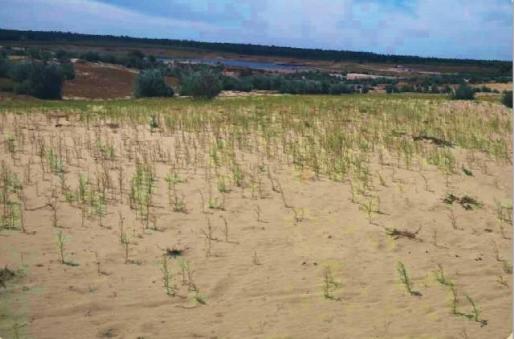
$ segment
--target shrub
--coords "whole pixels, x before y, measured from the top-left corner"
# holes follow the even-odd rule
[[[7,58],[1,55],[0,56],[0,77],[7,77],[8,75],[10,66],[9,62]]]
[[[502,96],[501,102],[502,102],[506,107],[513,108],[513,91],[505,91]]]
[[[166,84],[164,77],[161,71],[156,69],[152,70],[141,71],[136,80],[134,92],[135,97],[164,97],[173,96],[174,93],[172,88]]]
[[[61,99],[63,76],[59,66],[51,64],[45,64],[38,62],[31,63],[22,63],[13,65],[9,71],[9,77],[18,83],[14,86],[14,89],[17,94],[28,94],[43,99]]]
[[[16,63],[11,66],[8,70],[8,77],[15,81],[19,82],[24,81],[28,79],[31,71],[32,64],[30,63]]]
[[[385,88],[386,93],[390,94],[395,93],[399,93],[399,89],[394,85],[387,85]]]
[[[34,60],[38,60],[46,62],[50,60],[52,58],[52,54],[49,51],[36,48],[29,48],[27,51],[27,56]]]
[[[60,66],[60,70],[64,80],[72,80],[75,78],[75,74],[74,65],[71,63],[62,63]]]
[[[449,86],[448,85],[444,86],[441,90],[441,93],[450,93],[452,92],[452,88]]]
[[[70,56],[69,56],[68,52],[62,49],[60,49],[56,51],[54,55],[56,59],[60,60],[61,61],[65,61],[69,60]]]
[[[133,68],[141,69],[145,68],[144,55],[141,51],[137,50],[132,50],[127,53],[127,55],[126,59],[124,63],[126,67]]]
[[[303,93],[308,94],[319,94],[323,93],[322,83],[320,81],[308,80],[303,83]]]
[[[240,80],[239,84],[236,89],[239,91],[245,92],[249,92],[253,90],[253,85],[252,80],[247,78],[244,78]]]
[[[469,86],[462,84],[455,90],[451,97],[451,99],[456,100],[473,100],[475,95],[475,93],[474,89]]]
[[[265,76],[259,75],[258,76],[254,76],[251,78],[253,87],[256,89],[263,90],[270,90],[274,88],[273,79],[273,78],[269,76]]]
[[[328,93],[332,95],[353,93],[352,92],[352,88],[342,83],[336,83],[329,86]]]
[[[28,88],[34,88],[48,87],[50,92],[55,91],[55,89],[49,89],[52,87],[51,82],[57,83],[57,87],[63,87],[60,83],[64,80],[69,80],[74,79],[75,75],[73,63],[66,63],[57,65],[53,64],[47,64],[39,62],[27,62],[23,63],[17,63],[8,65],[7,72],[7,76],[18,83],[16,87],[16,92],[22,94],[28,94],[32,95],[33,90]],[[55,93],[48,98],[58,98]],[[45,92],[38,88],[37,93],[42,93]],[[47,96],[45,94],[41,94],[43,99]]]
[[[29,75],[27,80],[23,81],[24,86],[30,95],[42,99],[61,99],[62,93],[63,77],[59,68],[57,65],[49,65],[38,63],[31,64]]]
[[[402,92],[415,92],[415,89],[413,85],[405,84],[404,84],[400,86],[399,91]]]
[[[15,84],[12,80],[3,78],[5,79],[0,79],[0,91],[6,92],[10,92],[14,91]]]
[[[91,62],[96,62],[100,61],[101,57],[100,56],[97,52],[89,51],[80,55],[80,59]]]
[[[490,93],[492,92],[492,89],[488,87],[483,85],[480,89],[481,92]]]
[[[10,77],[17,82],[14,89],[17,94],[27,94],[42,99],[61,99],[62,91],[63,77],[60,68],[56,65],[50,65],[37,62],[33,63],[24,63],[15,65],[11,68]]]
[[[20,82],[15,84],[13,89],[16,94],[25,94],[30,95],[30,86],[28,82],[26,81],[22,82]]]
[[[210,70],[202,70],[200,71],[191,73],[182,77],[181,82],[181,95],[186,95],[191,96],[195,98],[199,98],[210,99],[215,97],[221,92],[222,88],[222,83],[219,75],[214,72]]]
[[[153,64],[157,63],[157,59],[154,55],[150,55],[147,57],[147,61],[152,64]]]
[[[227,76],[224,76],[222,79],[222,86],[224,90],[237,90],[237,89],[239,85],[239,80],[235,78]]]

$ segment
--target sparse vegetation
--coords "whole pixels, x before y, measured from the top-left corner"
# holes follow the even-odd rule
[[[126,295],[143,296],[151,316],[158,317],[162,307],[179,307],[177,319],[182,321],[181,308],[220,307],[237,299],[251,306],[265,295],[267,304],[278,300],[316,297],[353,303],[376,304],[380,294],[396,309],[404,302],[422,313],[428,308],[427,298],[410,298],[443,286],[452,296],[454,317],[441,320],[452,324],[465,318],[484,326],[483,316],[506,306],[512,262],[505,259],[510,251],[512,205],[507,184],[494,182],[497,174],[511,171],[511,118],[499,104],[450,101],[445,99],[376,94],[368,96],[283,96],[236,98],[218,98],[214,101],[153,99],[106,101],[21,102],[14,100],[0,104],[2,166],[0,170],[0,252],[9,262],[26,262],[48,285],[60,290],[64,298],[76,298],[80,292],[102,305],[106,296],[114,308],[126,304]],[[478,279],[482,287],[498,289],[487,306],[482,294],[464,288],[485,272],[492,272],[489,279]],[[422,278],[422,267],[428,267],[436,257],[442,262],[434,274],[437,282]],[[492,264],[491,246],[485,249],[485,236],[497,241],[499,262]],[[321,315],[330,317],[338,303],[326,302],[318,308]],[[449,303],[434,301],[430,307],[440,314],[449,313]],[[400,281],[407,295],[385,293]],[[22,293],[9,282],[0,296]],[[81,266],[73,270],[68,267],[74,258],[80,258]],[[35,257],[27,242],[44,255]],[[49,310],[59,302],[50,295]],[[66,274],[66,289],[58,285]],[[372,274],[386,269],[392,274]],[[98,320],[96,312],[90,312],[91,319]],[[472,268],[477,275],[465,274]],[[476,187],[489,191],[483,195]]]

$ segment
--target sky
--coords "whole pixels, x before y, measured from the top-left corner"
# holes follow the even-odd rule
[[[511,0],[0,0],[0,28],[30,30],[54,30],[96,34],[124,35],[142,37],[198,40],[202,41],[247,43],[284,46],[377,52],[375,53],[460,58],[512,60],[513,45],[513,5]]]

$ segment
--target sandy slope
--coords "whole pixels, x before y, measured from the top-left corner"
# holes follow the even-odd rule
[[[349,183],[335,183],[325,178],[316,179],[310,171],[296,171],[288,165],[272,161],[266,163],[272,173],[272,183],[265,173],[248,165],[245,170],[262,178],[261,189],[231,187],[231,192],[225,194],[225,211],[209,209],[206,201],[209,191],[202,162],[195,168],[179,168],[178,173],[186,182],[177,184],[178,191],[184,196],[187,213],[174,212],[168,202],[165,178],[171,166],[165,162],[156,162],[157,190],[151,209],[158,230],[147,229],[128,204],[129,182],[136,168],[127,155],[144,154],[156,156],[159,148],[173,150],[173,137],[150,134],[147,126],[137,126],[138,135],[132,127],[110,128],[104,125],[88,129],[73,117],[69,119],[36,116],[16,118],[26,141],[22,155],[19,151],[13,160],[4,147],[0,157],[7,166],[15,171],[24,183],[26,233],[3,230],[0,234],[0,266],[24,270],[24,276],[8,283],[8,288],[0,291],[0,336],[9,338],[13,332],[13,318],[21,325],[20,333],[36,338],[82,338],[105,337],[130,338],[505,338],[512,332],[512,276],[504,271],[502,260],[511,260],[513,228],[497,220],[495,200],[510,202],[512,194],[512,165],[483,158],[484,166],[468,165],[474,176],[452,175],[448,184],[443,174],[432,167],[397,168],[394,158],[373,167],[382,173],[385,183],[374,182],[374,189],[380,197],[380,213],[374,213],[370,224],[367,214],[352,199]],[[116,160],[104,160],[114,187],[108,191],[109,203],[102,227],[94,215],[81,225],[81,210],[60,196],[57,204],[59,229],[52,227],[52,211],[47,205],[53,187],[61,187],[55,175],[43,172],[30,139],[33,132],[57,148],[59,134],[67,146],[66,183],[75,191],[79,173],[102,173],[102,161],[91,158],[97,140],[110,140],[116,147]],[[205,305],[194,300],[195,293],[184,284],[177,258],[168,259],[178,295],[167,296],[163,287],[162,256],[166,248],[181,249],[193,272],[192,278]],[[438,264],[456,285],[459,312],[470,313],[471,307],[464,295],[469,295],[481,310],[480,319],[489,321],[486,326],[451,313],[450,290],[434,280]],[[458,204],[450,206],[441,201],[448,192],[474,197],[484,204],[482,208],[466,210]],[[397,266],[399,261],[403,262],[420,297],[409,295],[400,282]],[[79,266],[59,264],[55,236],[60,230],[66,235],[65,258]],[[129,240],[129,263],[125,264],[124,247],[120,243],[119,212],[123,217]],[[419,232],[414,240],[405,238],[394,239],[386,234],[385,227]],[[323,296],[324,272],[329,269],[336,283],[329,299]],[[4,136],[15,126],[13,115],[2,119]],[[78,159],[73,150],[74,139],[83,145],[82,159]],[[207,256],[208,219],[212,230],[211,253]],[[123,167],[123,196],[119,197],[119,166]],[[467,154],[458,150],[456,154],[462,163],[467,163]],[[226,242],[222,216],[228,221],[229,234]],[[272,189],[280,182],[287,206],[280,193]],[[454,229],[450,216],[452,212],[456,222]],[[213,193],[220,198],[213,181]],[[501,278],[506,281],[506,287],[497,281]]]

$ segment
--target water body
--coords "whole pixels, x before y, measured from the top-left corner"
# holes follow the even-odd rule
[[[258,70],[273,71],[300,71],[310,69],[307,67],[302,65],[286,64],[269,62],[240,60],[224,59],[193,58],[192,59],[176,58],[159,58],[162,62],[172,61],[184,63],[203,64],[213,65],[222,64],[227,67],[234,68],[245,68]]]

